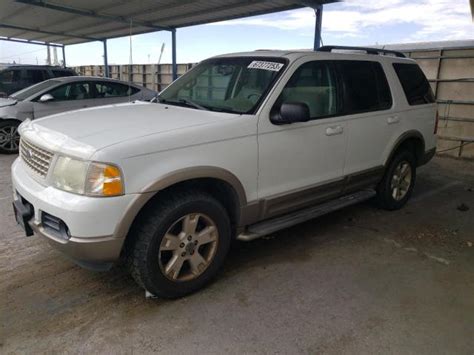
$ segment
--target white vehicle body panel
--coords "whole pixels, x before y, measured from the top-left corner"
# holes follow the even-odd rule
[[[131,204],[141,194],[153,194],[160,189],[153,189],[154,184],[180,171],[195,168],[215,168],[226,172],[242,185],[246,204],[265,204],[266,199],[337,181],[344,181],[347,176],[376,168],[382,169],[393,152],[401,137],[408,133],[418,134],[424,141],[424,153],[436,147],[436,137],[434,133],[435,103],[410,107],[391,63],[397,62],[412,63],[412,60],[383,56],[304,52],[266,52],[236,54],[242,56],[282,56],[288,58],[289,64],[254,114],[237,114],[207,111],[164,104],[138,102],[118,104],[63,113],[32,121],[26,121],[19,127],[22,138],[55,154],[68,156],[84,160],[116,164],[122,170],[125,192],[123,196],[111,198],[100,198],[81,196],[58,190],[50,186],[47,179],[43,181],[30,177],[25,164],[19,158],[12,166],[13,187],[17,192],[35,206],[35,223],[40,223],[41,210],[53,214],[66,222],[74,236],[89,238],[114,234]],[[315,60],[348,60],[375,60],[382,64],[392,93],[393,106],[389,110],[332,117],[278,126],[270,122],[270,112],[278,96],[292,74],[302,63]],[[341,127],[340,134],[328,135],[326,130]]]

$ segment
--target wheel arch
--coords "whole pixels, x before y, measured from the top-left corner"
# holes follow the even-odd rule
[[[387,158],[384,163],[385,168],[387,166],[396,154],[398,152],[402,149],[410,149],[414,154],[418,165],[420,163],[425,152],[425,141],[423,136],[420,132],[415,130],[411,130],[404,133],[396,140]]]
[[[166,175],[145,187],[130,204],[116,229],[114,234],[119,238],[126,240],[130,230],[137,221],[142,213],[149,206],[157,201],[160,197],[172,192],[173,189],[200,189],[209,193],[220,202],[221,202],[228,212],[233,225],[237,225],[239,221],[241,208],[246,205],[247,201],[245,191],[241,182],[234,174],[222,168],[206,166],[183,169]]]

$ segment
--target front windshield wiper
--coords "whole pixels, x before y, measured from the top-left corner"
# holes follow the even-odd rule
[[[168,100],[163,98],[158,95],[153,99],[152,100],[153,103],[155,99],[158,103],[174,104],[177,105],[183,104],[189,107],[192,107],[201,110],[209,110],[209,108],[201,105],[191,100],[182,98],[177,100]]]

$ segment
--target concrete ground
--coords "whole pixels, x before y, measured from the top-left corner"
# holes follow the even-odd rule
[[[232,250],[224,269],[213,284],[192,296],[172,301],[145,298],[144,293],[120,267],[105,273],[94,273],[75,266],[37,237],[26,238],[15,224],[11,208],[11,188],[9,170],[13,157],[0,156],[0,353],[153,353],[286,353],[334,354],[373,353],[414,354],[474,354],[474,163],[438,158],[420,170],[414,197],[404,209],[394,212],[379,211],[370,203],[355,206],[283,231],[257,241],[239,244]]]

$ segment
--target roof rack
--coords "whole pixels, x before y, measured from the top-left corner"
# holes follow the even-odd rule
[[[399,51],[375,48],[364,47],[346,46],[338,46],[334,45],[336,46],[323,46],[317,49],[317,51],[326,52],[331,52],[334,50],[345,50],[360,51],[364,51],[368,54],[376,55],[380,55],[391,54],[397,57],[406,58],[405,54]]]

